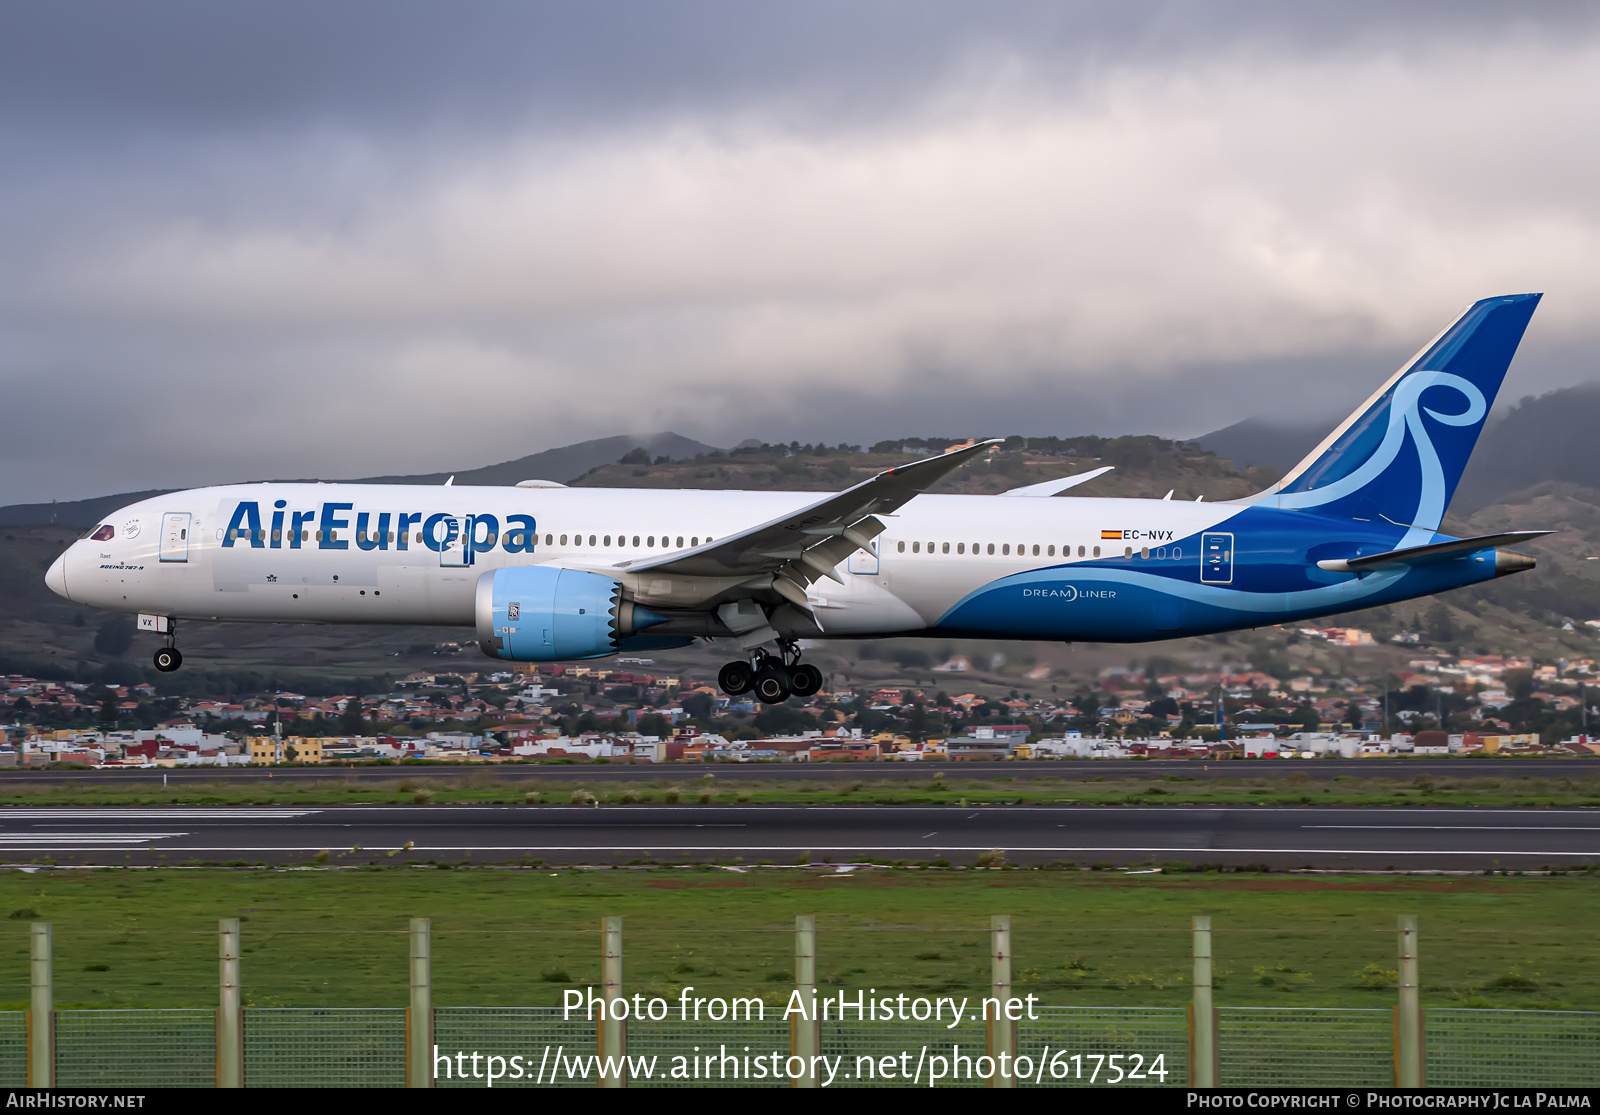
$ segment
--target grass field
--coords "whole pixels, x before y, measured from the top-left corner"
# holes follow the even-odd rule
[[[566,804],[592,794],[602,805],[682,803],[865,804],[1283,805],[1600,807],[1600,764],[1593,775],[1580,777],[1484,776],[1454,778],[1423,773],[1407,778],[1356,777],[1338,773],[1334,762],[1326,774],[1251,770],[1236,777],[1199,779],[1181,770],[1156,770],[1144,778],[964,777],[935,774],[920,779],[876,778],[868,768],[853,779],[802,780],[791,778],[722,780],[699,765],[667,770],[649,782],[608,777],[608,767],[596,765],[581,783],[567,778],[542,781],[520,766],[514,779],[502,777],[492,767],[397,767],[391,781],[342,777],[337,768],[327,768],[325,779],[198,782],[187,778],[168,787],[120,781],[115,771],[87,775],[75,784],[30,782],[26,772],[0,776],[0,805],[313,805],[431,801],[443,804]]]
[[[21,1005],[28,996],[28,923],[38,917],[55,926],[57,1003],[62,1006],[210,1006],[216,1002],[218,917],[243,919],[245,989],[253,1005],[402,1005],[406,999],[407,918],[434,919],[435,1001],[444,1006],[558,1003],[563,987],[598,982],[600,917],[620,914],[625,920],[625,986],[668,996],[690,983],[705,993],[759,994],[780,1003],[792,982],[793,915],[818,914],[820,973],[830,988],[976,994],[988,983],[987,918],[999,912],[1012,915],[1017,986],[1051,1004],[1177,1004],[1188,1000],[1190,915],[1212,915],[1222,1005],[1389,1005],[1394,1000],[1395,915],[1420,914],[1424,1004],[1600,1009],[1600,878],[1266,875],[1145,875],[1045,870],[944,871],[659,869],[551,872],[545,869],[400,867],[378,870],[16,870],[0,873],[0,973],[0,1004]]]

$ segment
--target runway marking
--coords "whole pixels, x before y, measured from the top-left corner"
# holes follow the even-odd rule
[[[190,835],[184,832],[133,833],[77,832],[41,834],[0,834],[0,848],[27,848],[45,845],[69,845],[75,847],[85,847],[110,844],[114,845],[141,844],[159,840],[166,840]]]
[[[1487,824],[1302,824],[1300,829],[1368,829],[1399,832],[1497,832],[1600,832],[1600,825],[1552,824],[1547,825]]]
[[[158,807],[154,808],[116,808],[0,809],[0,823],[10,820],[62,820],[183,819],[290,819],[322,812],[321,810],[253,809]]]
[[[1600,857],[1600,851],[1522,850],[1449,850],[1213,847],[1034,846],[988,842],[977,845],[877,845],[820,846],[813,843],[774,845],[748,845],[740,844],[693,846],[675,845],[413,845],[412,852],[480,851],[489,852],[790,852],[863,853],[909,851],[982,852],[997,848],[1013,852],[1156,854],[1160,853],[1284,855],[1415,856],[1535,856]],[[283,852],[312,853],[325,850],[344,853],[340,847],[325,843],[294,846],[240,846],[214,847],[181,845],[171,846],[174,852]],[[405,851],[403,846],[363,845],[362,853]]]

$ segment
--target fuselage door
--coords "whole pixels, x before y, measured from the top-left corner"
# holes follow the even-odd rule
[[[443,567],[463,567],[472,565],[473,552],[468,542],[473,528],[473,517],[467,516],[460,518],[445,518],[436,529],[436,539],[439,543],[439,564]]]
[[[188,562],[189,542],[192,515],[188,513],[169,512],[163,515],[159,557],[160,562],[181,563]]]
[[[859,549],[853,552],[847,560],[847,571],[852,574],[869,575],[876,575],[879,571],[879,557],[877,551],[877,540],[873,540],[867,549]]]
[[[1219,533],[1203,533],[1201,539],[1201,583],[1218,584],[1231,584],[1233,578],[1234,534],[1217,532]]]

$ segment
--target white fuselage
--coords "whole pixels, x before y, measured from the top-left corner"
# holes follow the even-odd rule
[[[196,489],[145,500],[107,518],[99,534],[76,542],[49,571],[50,587],[75,601],[120,611],[193,619],[296,622],[473,625],[475,582],[486,570],[545,563],[602,573],[627,571],[623,563],[659,558],[782,516],[817,501],[818,493],[574,488],[526,488],[271,483]],[[909,634],[930,627],[967,595],[1002,577],[1038,568],[1124,556],[1137,564],[1149,552],[1199,562],[1199,554],[1178,551],[1205,529],[1239,511],[1236,505],[1158,500],[921,495],[888,516],[876,556],[860,550],[836,570],[844,584],[825,579],[811,587],[817,619],[829,635]],[[473,534],[469,565],[447,545],[451,519]]]

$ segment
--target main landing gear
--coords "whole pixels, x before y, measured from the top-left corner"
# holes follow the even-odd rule
[[[732,697],[752,691],[763,704],[780,704],[791,696],[808,697],[820,692],[823,682],[821,671],[813,665],[799,662],[800,652],[793,640],[780,640],[780,657],[758,649],[751,661],[736,660],[723,665],[718,674],[718,686]]]
[[[176,671],[182,664],[183,656],[176,646],[176,620],[168,620],[165,638],[165,645],[156,651],[153,657],[153,661],[157,670],[164,673]]]

